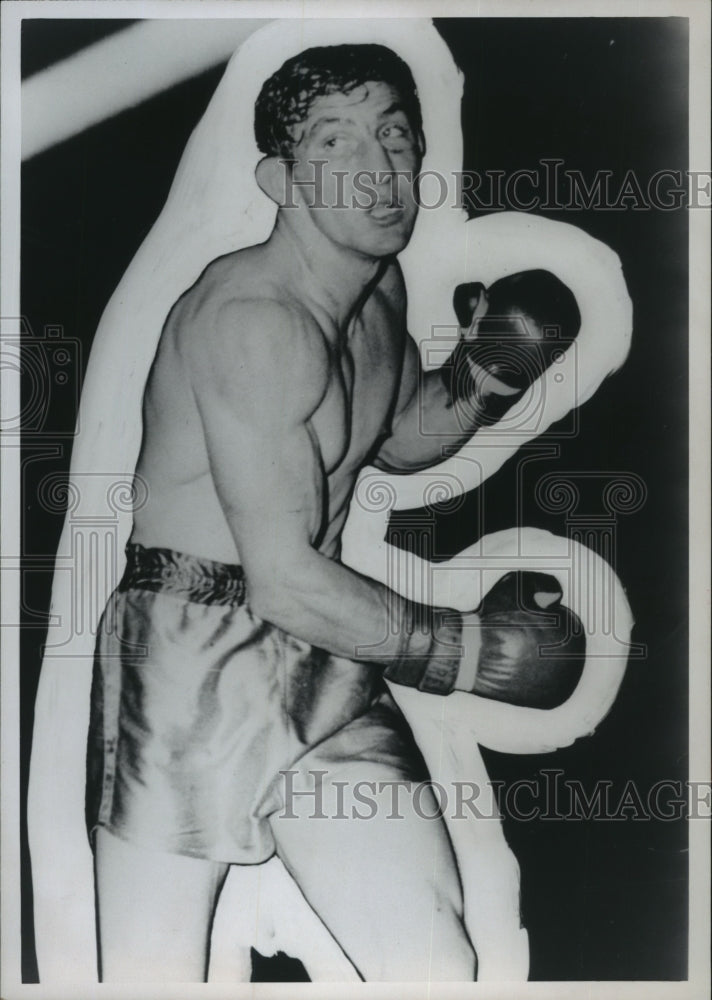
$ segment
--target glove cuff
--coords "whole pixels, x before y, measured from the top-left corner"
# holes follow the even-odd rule
[[[404,607],[398,654],[388,665],[383,675],[386,679],[395,683],[417,688],[423,692],[444,695],[451,693],[454,688],[459,669],[462,652],[461,641],[463,624],[461,615],[452,609],[438,608],[429,608],[407,602]],[[426,652],[412,653],[414,633],[418,630],[429,633],[430,641]]]

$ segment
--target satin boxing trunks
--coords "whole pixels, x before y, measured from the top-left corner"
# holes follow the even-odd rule
[[[139,846],[228,863],[260,863],[276,850],[268,818],[284,809],[285,769],[299,772],[289,778],[294,791],[316,788],[312,771],[327,771],[327,780],[345,769],[353,777],[355,764],[360,778],[420,781],[428,774],[408,726],[391,698],[378,665],[341,659],[297,639],[253,615],[245,601],[245,582],[241,567],[222,564],[165,549],[149,549],[129,543],[127,568],[101,619],[95,652],[87,762],[86,818],[90,837],[98,825]]]

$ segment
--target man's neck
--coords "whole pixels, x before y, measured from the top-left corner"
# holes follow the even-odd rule
[[[357,313],[383,271],[384,262],[378,258],[371,258],[335,244],[313,226],[308,233],[302,233],[280,213],[269,242],[284,267],[283,273],[290,274],[294,281],[300,298],[304,298],[330,318],[340,332],[346,332],[352,319]]]

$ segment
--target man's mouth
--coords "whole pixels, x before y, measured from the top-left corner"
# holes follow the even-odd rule
[[[367,211],[370,217],[376,221],[383,224],[392,224],[400,220],[404,214],[405,210],[404,206],[397,202],[387,201],[389,202],[379,202],[372,208]]]

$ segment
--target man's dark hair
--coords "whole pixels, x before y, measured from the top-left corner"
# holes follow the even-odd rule
[[[380,82],[391,85],[399,94],[403,108],[414,134],[422,140],[422,116],[416,87],[411,71],[405,62],[387,47],[375,44],[344,44],[335,46],[313,47],[288,60],[263,85],[255,106],[254,128],[257,145],[263,154],[290,158],[300,137],[294,134],[294,127],[305,120],[316,98],[335,93],[348,93],[367,82]]]

